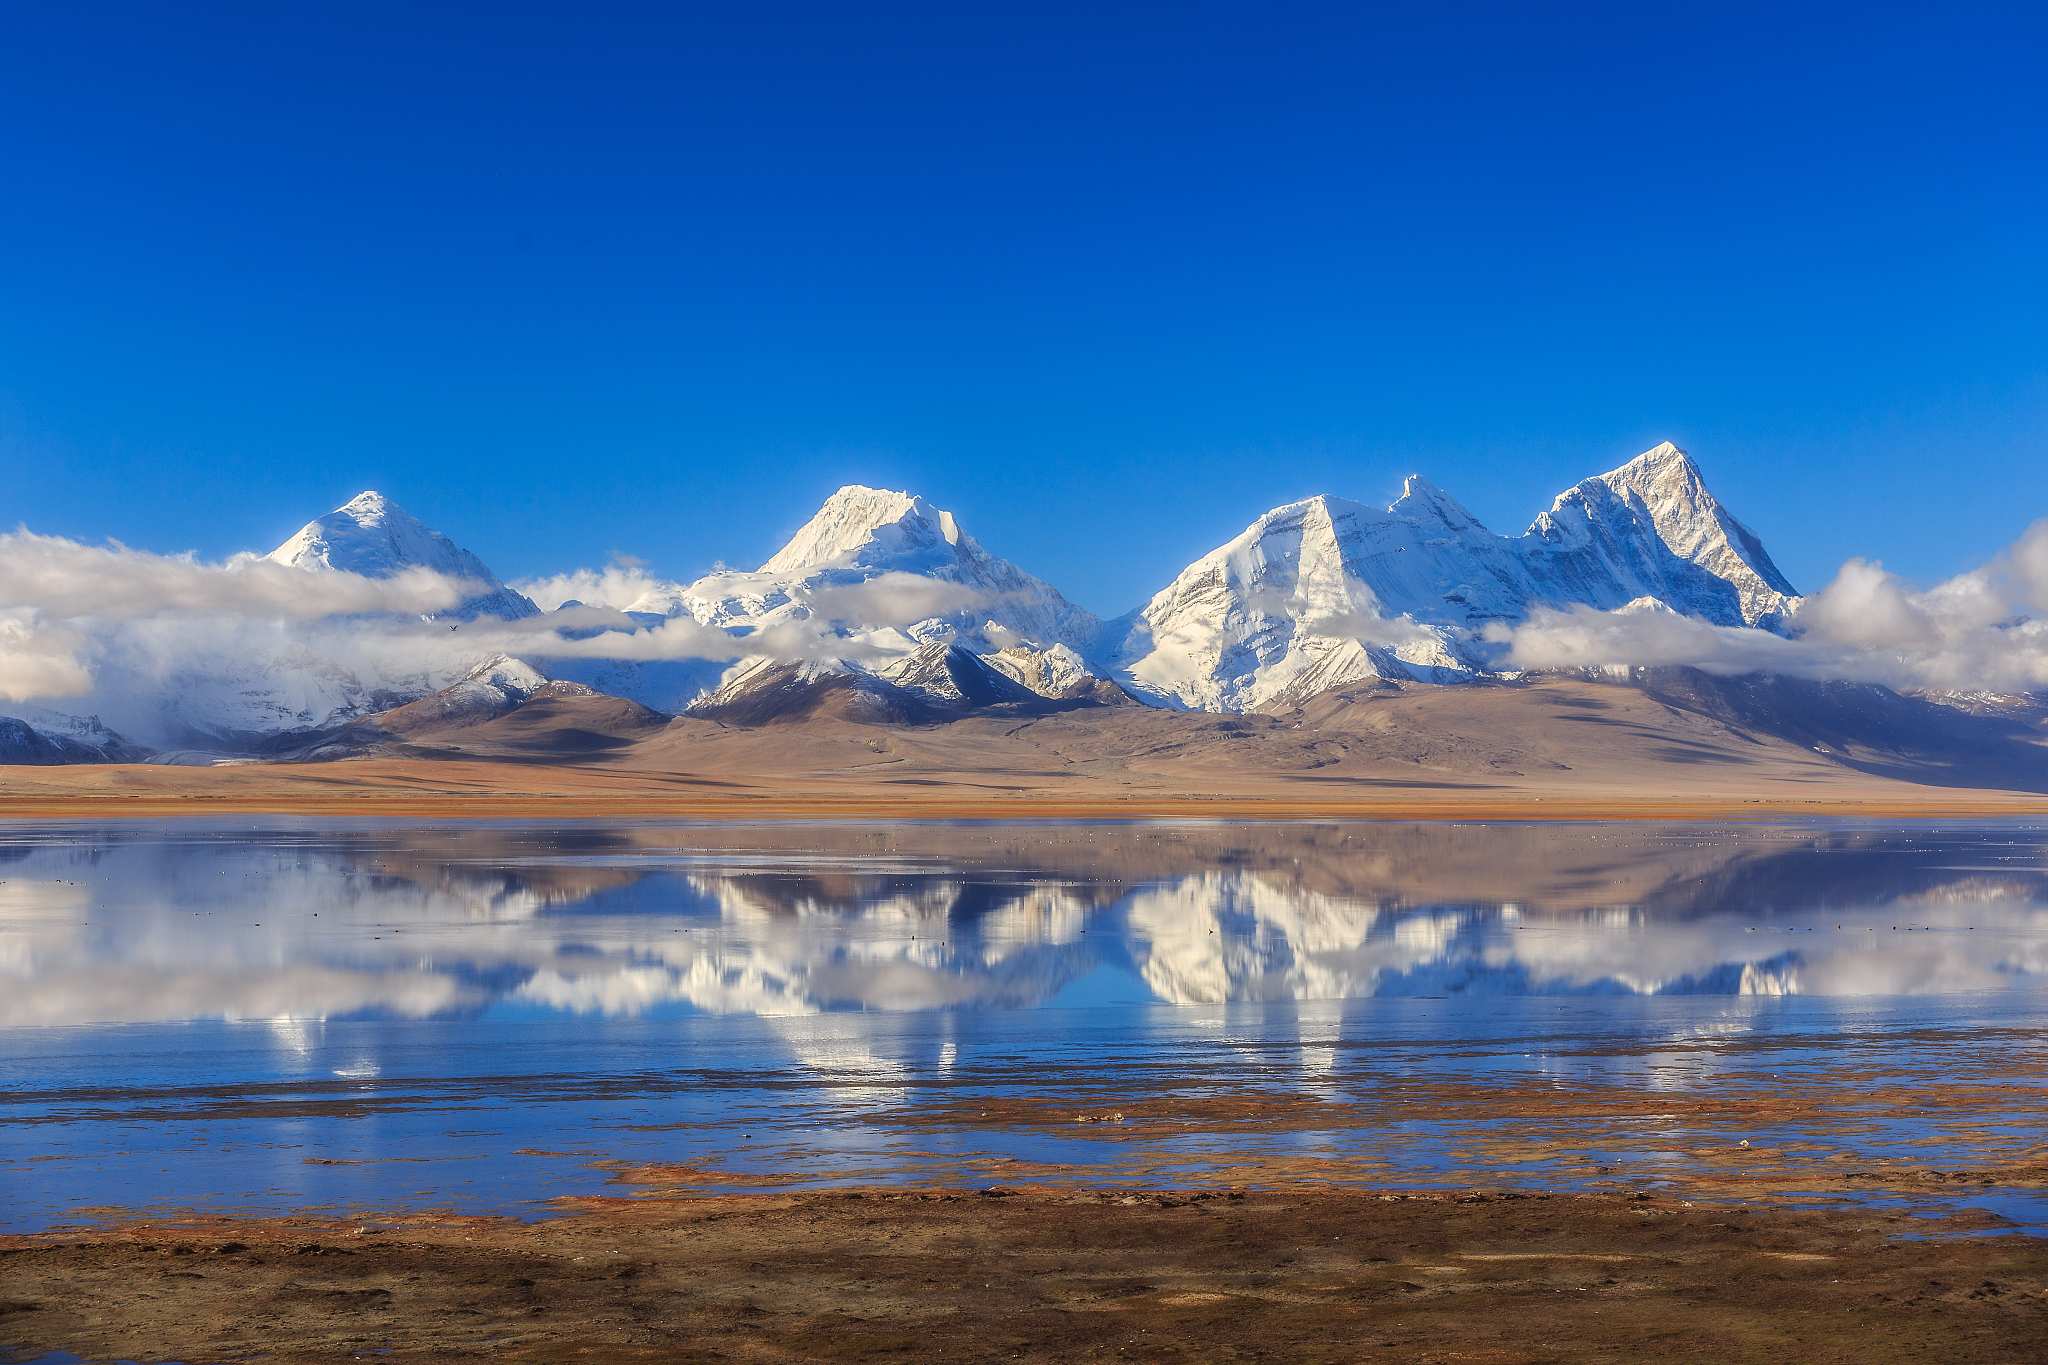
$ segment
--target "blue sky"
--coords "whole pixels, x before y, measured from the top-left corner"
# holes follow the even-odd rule
[[[1854,553],[1926,581],[1981,562],[2048,510],[2048,19],[2040,5],[670,5],[84,4],[9,7],[0,38],[0,522],[165,551],[265,548],[364,487],[379,487],[514,578],[632,555],[685,578],[721,559],[751,568],[841,482],[909,487],[956,511],[984,543],[1105,613],[1121,612],[1270,506],[1319,492],[1382,500],[1418,469],[1511,533],[1569,484],[1669,437],[1695,453],[1716,489],[1808,591]]]

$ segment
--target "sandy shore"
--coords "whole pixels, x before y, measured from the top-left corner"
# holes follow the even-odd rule
[[[717,819],[1090,819],[1099,818],[1625,820],[1815,816],[1919,818],[2048,814],[2048,795],[1916,785],[1846,774],[1838,781],[1795,788],[1685,785],[1647,781],[1593,791],[1529,786],[1359,782],[1304,791],[1300,785],[1261,781],[1258,774],[1210,782],[1208,790],[1137,789],[1064,791],[1023,787],[1003,792],[956,775],[922,779],[912,787],[843,776],[706,777],[604,766],[524,765],[499,761],[383,759],[352,762],[197,768],[133,765],[56,768],[0,768],[0,819],[152,817],[276,813],[406,819],[659,817]]]
[[[341,1222],[316,1217],[114,1226],[0,1240],[0,1339],[32,1353],[61,1347],[90,1360],[213,1362],[471,1359],[645,1361],[1002,1360],[1623,1362],[1649,1359],[2032,1362],[2048,1357],[2048,1240],[1991,1235],[1968,1215],[1937,1222],[1870,1212],[1695,1204],[1644,1194],[1388,1193],[1311,1190],[1095,1192],[1028,1188],[1001,1192],[880,1190],[585,1201],[576,1215],[530,1223],[428,1216]]]

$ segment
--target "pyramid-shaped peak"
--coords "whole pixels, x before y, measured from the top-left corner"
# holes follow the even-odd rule
[[[384,577],[406,567],[425,567],[445,572],[459,569],[475,576],[473,558],[378,491],[367,490],[326,515],[313,520],[269,556],[274,561],[298,567],[324,567]]]
[[[1438,525],[1455,532],[1470,530],[1486,531],[1484,527],[1473,514],[1448,493],[1420,474],[1410,474],[1405,481],[1402,494],[1389,507],[1388,511],[1397,516],[1414,518],[1418,521]]]
[[[759,571],[765,573],[792,573],[873,558],[873,552],[894,556],[945,545],[956,547],[967,541],[951,513],[933,507],[920,496],[902,491],[878,489],[856,484],[843,486],[827,499],[816,514]]]
[[[1676,505],[1702,509],[1718,507],[1718,503],[1706,485],[1699,467],[1685,451],[1669,442],[1663,442],[1596,480],[1622,496],[1634,495],[1652,509]]]
[[[331,515],[346,516],[362,525],[377,525],[390,518],[410,521],[414,519],[394,502],[377,490],[366,490],[347,502]]]
[[[1665,441],[1639,455],[1630,461],[1602,477],[1612,481],[1619,479],[1630,480],[1669,478],[1699,478],[1699,468],[1687,452],[1669,441]]]
[[[448,614],[470,620],[483,613],[513,620],[536,614],[538,610],[528,599],[508,589],[479,558],[419,520],[382,493],[368,489],[330,513],[311,521],[268,556],[271,561],[297,568],[338,570],[384,579],[410,569],[425,569],[479,585],[482,591]]]

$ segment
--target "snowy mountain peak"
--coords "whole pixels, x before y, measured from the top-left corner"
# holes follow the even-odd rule
[[[949,513],[913,493],[850,485],[838,489],[784,547],[753,574],[719,570],[691,584],[643,594],[627,611],[682,618],[744,636],[790,625],[843,642],[847,657],[867,662],[834,664],[838,671],[864,678],[928,647],[959,645],[976,654],[1020,646],[1042,649],[1061,644],[1085,647],[1100,633],[1101,621],[1064,598],[1054,587],[984,550]],[[764,656],[727,669],[690,663],[606,664],[585,660],[549,660],[545,666],[553,676],[588,683],[663,710],[715,713],[762,686],[809,686],[813,681]]]
[[[1487,629],[1523,620],[1534,607],[1643,608],[1647,602],[1725,626],[1774,626],[1784,619],[1794,593],[1759,543],[1707,490],[1697,465],[1677,446],[1664,442],[1618,468],[1567,489],[1521,538],[1500,537],[1425,477],[1408,478],[1401,496],[1385,511],[1326,495],[1279,507],[1190,567],[1135,614],[1115,624],[1120,637],[1111,642],[1118,681],[1154,701],[1218,711],[1291,704],[1320,690],[1376,678],[1451,681],[1496,667]]]
[[[394,513],[399,521],[417,523],[417,519],[411,517],[383,494],[375,490],[365,490],[336,511],[345,514],[363,526],[381,525],[386,517]]]
[[[1042,645],[1088,640],[1100,626],[1092,615],[1068,602],[1050,585],[984,550],[952,515],[914,494],[849,484],[832,495],[809,522],[759,571],[761,575],[811,584],[861,582],[886,574],[913,574],[969,588],[977,599],[946,627],[961,636],[984,636],[991,625],[1002,638],[985,640],[990,646],[1012,643],[1017,635]]]
[[[1424,476],[1412,473],[1405,481],[1402,494],[1388,509],[1393,516],[1412,518],[1426,526],[1439,525],[1455,534],[1471,531],[1489,534],[1483,524],[1457,501]]]
[[[1777,568],[1754,533],[1735,519],[1707,488],[1698,465],[1681,449],[1666,441],[1612,471],[1584,481],[1564,493],[1532,525],[1528,534],[1567,556],[1598,559],[1645,584],[1668,583],[1674,591],[1651,593],[1684,612],[1731,625],[1768,624],[1783,618],[1796,591]]]
[[[759,572],[789,574],[831,567],[875,566],[886,560],[901,560],[907,556],[953,558],[947,550],[966,547],[978,553],[980,548],[964,536],[952,514],[932,507],[923,498],[904,492],[850,485],[840,488]]]
[[[1680,468],[1690,471],[1694,477],[1698,477],[1698,467],[1687,452],[1670,441],[1665,441],[1637,456],[1614,472],[1618,474],[1626,470],[1655,470]]]
[[[333,569],[382,579],[412,568],[424,568],[450,577],[478,582],[484,589],[445,615],[471,621],[484,614],[513,620],[540,614],[532,602],[507,588],[479,558],[431,528],[380,493],[370,489],[334,511],[311,522],[267,557],[275,563],[308,570]]]

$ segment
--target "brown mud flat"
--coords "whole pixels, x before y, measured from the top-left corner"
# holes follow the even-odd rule
[[[978,1191],[898,1189],[575,1201],[573,1215],[536,1222],[420,1215],[367,1223],[306,1217],[117,1225],[0,1239],[0,1344],[31,1357],[60,1347],[87,1360],[336,1362],[498,1358],[525,1361],[1052,1361],[1079,1360],[1362,1362],[1887,1361],[2035,1362],[2048,1357],[2048,1239],[1990,1233],[1993,1215],[1910,1220],[1880,1211],[1693,1204],[1649,1194],[1395,1193],[1304,1188],[1187,1192],[1027,1189]]]

